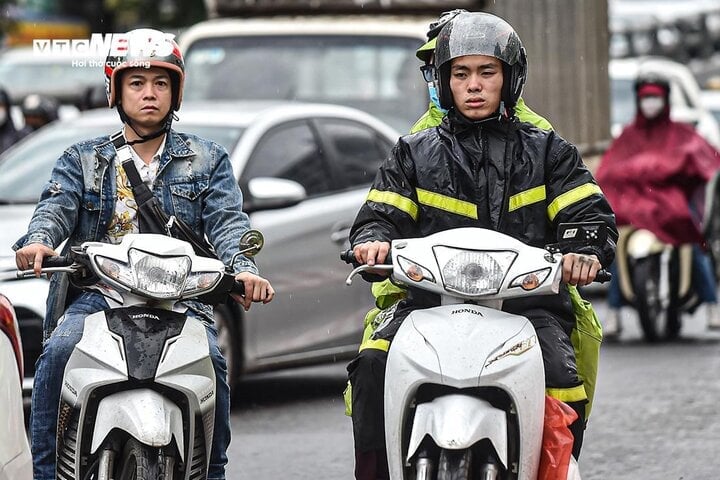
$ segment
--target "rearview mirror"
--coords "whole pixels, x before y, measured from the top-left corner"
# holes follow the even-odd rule
[[[253,257],[264,247],[264,237],[260,231],[251,229],[242,235],[239,246],[239,254],[243,254],[247,257]]]
[[[267,177],[257,177],[249,180],[247,184],[248,196],[244,206],[244,210],[248,211],[254,211],[284,208],[296,205],[307,198],[307,194],[305,188],[297,182],[287,179]]]

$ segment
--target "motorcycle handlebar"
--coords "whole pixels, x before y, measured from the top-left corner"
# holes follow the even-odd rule
[[[244,283],[234,280],[230,292],[231,293],[233,294],[244,295],[245,292],[244,287]]]
[[[604,269],[598,271],[594,280],[594,283],[605,283],[611,281],[612,277],[612,274],[608,271]]]
[[[355,258],[354,253],[352,249],[348,249],[340,252],[340,259],[347,264],[351,264],[356,266],[359,265]],[[605,283],[611,281],[613,275],[607,270],[603,269],[598,271],[594,280],[594,283]],[[392,264],[391,255],[388,255],[385,264]]]
[[[340,259],[344,262],[356,266],[360,265],[355,258],[354,253],[352,249],[348,249],[340,252]],[[392,256],[389,251],[383,264],[388,265],[392,265]]]
[[[354,253],[352,249],[348,249],[340,252],[340,259],[344,262],[348,264],[352,264],[356,263]]]
[[[67,255],[60,256],[53,256],[43,257],[42,268],[49,268],[66,267],[71,265],[75,262]]]
[[[49,256],[43,258],[41,269],[41,272],[48,274],[58,272],[74,272],[76,268],[74,260],[69,256]],[[35,274],[32,263],[26,270],[18,269],[15,276],[20,279],[37,275]]]

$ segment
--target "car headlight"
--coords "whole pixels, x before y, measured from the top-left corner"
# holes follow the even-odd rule
[[[446,290],[466,295],[473,296],[493,294],[498,292],[509,268],[517,256],[517,252],[509,251],[479,251],[459,249],[449,247],[435,246],[433,250],[440,269],[442,281]]]
[[[191,266],[191,259],[186,256],[160,257],[135,249],[130,249],[128,253],[129,259],[129,264],[105,257],[97,256],[95,260],[101,272],[111,279],[128,288],[155,298],[178,298],[183,291]]]

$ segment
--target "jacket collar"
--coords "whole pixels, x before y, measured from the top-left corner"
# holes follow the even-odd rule
[[[195,152],[190,148],[189,143],[184,140],[177,132],[171,129],[166,136],[164,150],[161,158],[159,170],[173,158],[182,158],[195,155]],[[116,154],[115,149],[109,137],[94,148],[98,154],[107,161],[113,160]]]
[[[502,117],[498,114],[481,120],[475,121],[469,119],[460,113],[453,107],[448,112],[443,122],[450,133],[459,134],[466,132],[475,131],[481,128],[485,128],[497,130],[506,130],[509,119]]]

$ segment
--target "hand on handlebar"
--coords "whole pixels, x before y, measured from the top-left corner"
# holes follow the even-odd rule
[[[581,254],[575,253],[568,253],[563,255],[562,264],[562,282],[577,286],[583,286],[588,285],[594,281],[602,267],[600,262],[596,255]]]
[[[58,255],[52,248],[40,243],[31,243],[16,251],[16,265],[19,271],[33,269],[35,273],[36,277],[40,277],[43,260],[46,257]]]
[[[236,294],[231,294],[232,298],[238,303],[242,305],[245,311],[249,310],[253,302],[261,302],[265,304],[269,303],[275,297],[275,292],[269,281],[259,276],[249,272],[242,272],[235,276],[236,281],[243,284],[245,293],[241,296]]]
[[[356,260],[361,264],[366,264],[369,266],[373,266],[377,264],[383,264],[387,257],[391,246],[389,242],[373,241],[357,244],[353,249]]]

